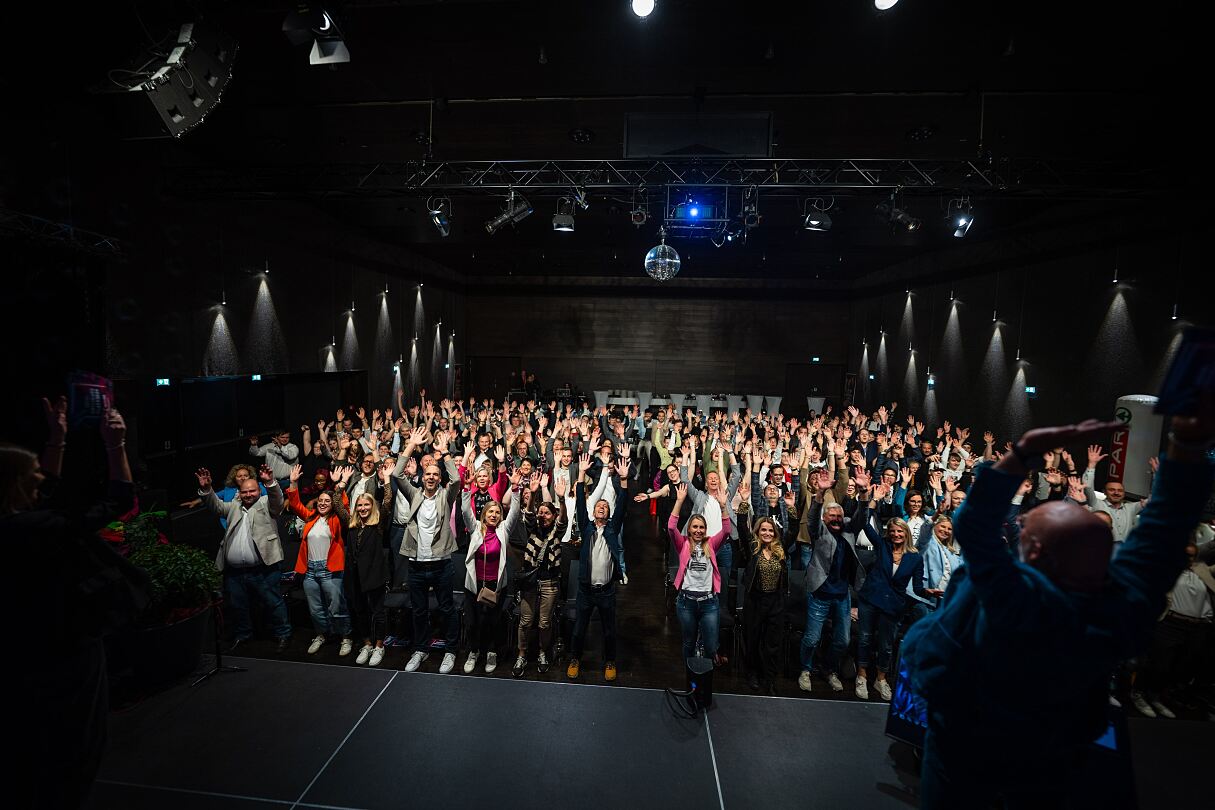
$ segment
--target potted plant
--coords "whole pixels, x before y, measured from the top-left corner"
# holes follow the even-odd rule
[[[162,685],[197,669],[210,626],[210,617],[215,593],[219,588],[220,576],[211,558],[201,550],[189,545],[169,542],[159,528],[159,522],[165,518],[166,512],[133,512],[103,529],[103,536],[118,545],[132,563],[145,571],[150,579],[150,602],[140,615],[135,627],[112,640],[120,657],[131,666],[138,682],[146,686]]]

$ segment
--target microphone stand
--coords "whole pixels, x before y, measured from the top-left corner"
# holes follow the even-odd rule
[[[247,672],[245,667],[225,666],[222,661],[220,615],[223,599],[221,594],[216,594],[212,607],[212,628],[214,639],[214,666],[196,679],[190,684],[191,688],[196,687],[218,674],[223,673]]]

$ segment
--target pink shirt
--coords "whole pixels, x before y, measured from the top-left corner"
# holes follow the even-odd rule
[[[678,553],[678,568],[674,583],[677,590],[681,587],[685,572],[690,558],[691,544],[687,537],[680,533],[678,528],[680,515],[673,512],[668,522],[668,533]],[[731,526],[728,512],[723,511],[722,520],[722,530],[711,536],[707,543],[712,551],[707,555],[712,566],[713,588],[714,593],[721,593],[721,574],[718,568],[716,558],[716,552],[729,535]]]
[[[490,530],[486,536],[482,545],[475,553],[475,568],[477,579],[485,581],[496,581],[498,577],[499,562],[502,546],[500,541],[494,530]]]

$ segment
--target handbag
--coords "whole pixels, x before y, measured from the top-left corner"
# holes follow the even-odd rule
[[[516,592],[529,590],[537,585],[540,567],[539,562],[529,570],[517,572],[512,578],[512,583]],[[538,560],[544,560],[547,550],[551,542],[552,536],[550,535],[540,549],[538,556]]]
[[[498,599],[498,595],[496,590],[483,587],[478,592],[476,600],[478,604],[489,607],[496,606]],[[487,565],[488,558],[487,553],[484,549],[484,540],[482,545],[483,563]]]

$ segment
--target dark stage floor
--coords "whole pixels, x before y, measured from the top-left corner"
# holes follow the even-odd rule
[[[661,690],[464,677],[235,657],[248,672],[220,676],[195,689],[181,684],[111,717],[111,741],[90,808],[388,808],[437,805],[448,800],[505,808],[567,805],[638,808],[703,807],[904,808],[917,806],[915,764],[910,748],[884,737],[885,704],[720,694],[707,718],[676,719]],[[1140,808],[1202,807],[1202,786],[1188,775],[1211,747],[1208,723],[1131,721]]]

